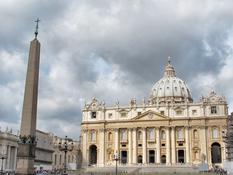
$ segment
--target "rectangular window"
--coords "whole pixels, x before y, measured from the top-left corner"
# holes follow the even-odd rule
[[[128,130],[124,129],[122,130],[121,131],[121,141],[126,142],[127,140],[127,131]]]
[[[112,117],[112,113],[109,113],[108,116],[109,119],[113,118]]]
[[[179,128],[177,131],[177,136],[178,140],[184,139],[184,133],[182,128]]]
[[[121,112],[121,117],[124,117],[122,118],[126,117],[126,113],[124,111],[122,114]]]
[[[90,138],[91,142],[95,142],[96,140],[96,132],[95,131],[91,131],[90,136]]]
[[[211,106],[211,114],[217,114],[217,110],[216,106]]]
[[[182,115],[182,111],[181,110],[177,110],[179,111],[176,111],[176,115]]]
[[[91,118],[94,119],[96,118],[96,112],[91,112]]]
[[[141,112],[138,112],[137,114],[138,116],[141,115]]]
[[[148,139],[151,140],[155,140],[155,132],[154,128],[149,128],[148,131]]]
[[[197,114],[197,110],[192,110],[192,115],[196,115]]]
[[[212,133],[213,140],[214,139],[218,139],[219,137],[219,135],[218,128],[213,128]]]
[[[163,115],[164,115],[164,111],[160,111],[160,114]]]

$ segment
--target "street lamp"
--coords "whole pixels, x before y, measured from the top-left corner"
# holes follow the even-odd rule
[[[117,151],[116,152],[114,155],[114,159],[116,162],[116,171],[115,169],[116,175],[118,174],[117,169],[117,162],[119,161],[119,157]]]
[[[66,174],[67,167],[66,162],[66,155],[68,151],[72,151],[74,146],[73,147],[73,143],[72,139],[67,138],[67,136],[65,136],[65,142],[64,143],[60,142],[59,145],[59,149],[60,151],[64,151],[65,155],[64,160],[65,158],[64,163],[64,174]]]
[[[2,164],[1,165],[1,174],[3,174],[3,163],[4,159],[8,158],[5,156],[7,155],[1,155]]]

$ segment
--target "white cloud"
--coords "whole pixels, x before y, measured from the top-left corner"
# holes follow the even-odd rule
[[[121,104],[128,104],[131,97],[136,97],[139,104],[143,97],[148,97],[150,89],[155,82],[163,75],[163,68],[169,55],[175,58],[172,61],[179,77],[187,81],[195,99],[214,89],[226,96],[231,107],[233,103],[232,82],[232,30],[232,1],[207,0],[202,2],[177,0],[173,1],[142,1],[138,0],[130,1],[121,0],[117,1],[91,1],[82,0],[66,2],[58,1],[37,1],[29,2],[23,1],[23,6],[8,1],[0,4],[0,21],[3,25],[0,30],[0,65],[0,91],[0,103],[6,110],[14,109],[12,113],[0,113],[2,123],[16,126],[15,123],[19,117],[21,112],[29,41],[33,36],[34,24],[32,20],[38,16],[42,19],[39,30],[39,39],[41,43],[41,58],[38,112],[38,129],[54,132],[59,135],[70,135],[78,137],[81,118],[81,105],[85,100],[89,100],[94,96],[110,105],[119,100]],[[11,122],[5,122],[6,118],[12,118]]]

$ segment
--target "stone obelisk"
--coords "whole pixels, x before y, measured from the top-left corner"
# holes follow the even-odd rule
[[[39,71],[40,51],[40,43],[37,38],[38,32],[38,25],[39,19],[35,20],[36,24],[35,38],[31,41],[29,55],[27,71],[25,87],[23,107],[22,113],[20,133],[18,153],[17,156],[17,165],[16,174],[23,175],[29,175],[34,174],[34,161],[35,157],[36,137],[36,130],[37,110],[38,88]]]

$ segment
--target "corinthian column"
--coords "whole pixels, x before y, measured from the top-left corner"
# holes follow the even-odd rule
[[[105,129],[99,129],[99,134],[98,134],[100,142],[99,143],[100,147],[99,145],[99,159],[98,166],[102,166],[100,167],[104,166],[105,162]]]
[[[114,144],[115,142],[115,147],[114,151],[116,154],[116,151],[119,155],[118,147],[119,149],[119,130],[117,127],[115,130],[114,140],[115,138]]]
[[[130,128],[128,129],[129,137],[129,143],[128,147],[129,155],[129,162],[127,163],[132,164],[132,128]]]
[[[189,127],[187,127],[189,126],[185,127],[185,138],[186,152],[186,163],[190,163],[190,149],[189,134]]]
[[[169,166],[171,164],[170,153],[170,149],[171,151],[170,146],[170,129],[168,126],[166,129],[166,162]]]
[[[162,162],[160,161],[161,159],[161,150],[160,146],[161,148],[160,134],[160,130],[158,127],[156,130],[156,135],[157,149],[157,161],[156,161],[158,164]]]
[[[83,149],[82,154],[83,159],[82,164],[83,167],[87,167],[88,165],[89,158],[88,155],[88,150],[89,150],[87,142],[88,142],[88,130],[86,129],[82,129],[82,151]]]
[[[133,136],[133,161],[132,159],[133,164],[136,164],[137,162],[137,131],[135,127],[132,132]]]
[[[176,138],[175,131],[175,127],[172,127],[171,130],[171,146],[172,160],[172,164],[175,164],[176,162],[176,145],[175,147],[176,143]]]
[[[142,135],[143,133],[143,164],[146,164],[147,162],[147,147],[146,143],[147,145],[146,136],[146,128],[143,128]]]

